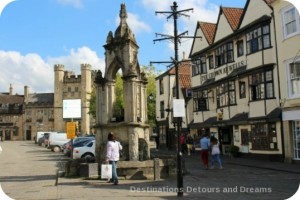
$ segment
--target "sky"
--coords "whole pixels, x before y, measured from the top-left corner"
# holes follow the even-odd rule
[[[0,92],[8,92],[11,83],[13,87],[13,93],[23,94],[25,85],[29,87],[31,93],[45,93],[54,91],[54,64],[63,64],[67,70],[80,74],[80,65],[86,63],[91,64],[93,70],[100,70],[104,73],[105,65],[104,46],[109,31],[114,32],[119,24],[119,15],[121,4],[125,3],[128,16],[127,22],[134,34],[139,47],[138,58],[140,65],[145,66],[149,65],[151,61],[168,61],[174,56],[173,43],[169,40],[154,43],[153,40],[158,39],[155,33],[169,34],[173,36],[173,20],[167,20],[167,16],[154,13],[158,11],[169,11],[175,0],[113,0],[109,1],[95,0],[16,0],[4,7],[0,16]],[[178,10],[193,8],[193,12],[188,12],[189,18],[181,16],[178,20],[178,34],[188,30],[188,36],[194,36],[197,21],[211,22],[216,23],[220,6],[244,8],[246,0],[177,0]],[[185,52],[187,57],[190,51],[192,39],[184,39],[179,46],[179,59],[183,58],[181,52]],[[166,65],[154,65],[160,72],[167,69]],[[2,2],[7,0],[0,0],[0,10]]]

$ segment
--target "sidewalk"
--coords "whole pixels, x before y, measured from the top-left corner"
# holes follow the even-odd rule
[[[247,158],[239,157],[235,158],[228,156],[222,156],[222,160],[225,168],[227,164],[243,166],[257,168],[272,170],[286,172],[298,174],[300,174],[300,166],[299,164],[291,163],[285,163],[281,162],[269,161],[260,160],[252,158]],[[185,160],[186,165],[191,167],[192,169],[195,164],[195,160],[199,159],[199,163],[200,161],[200,151],[196,151],[195,153],[191,154],[191,156],[185,155],[183,155],[183,159]],[[160,149],[159,151],[151,150],[151,154],[152,156],[171,155],[176,156],[177,152],[173,150],[174,151],[170,151],[165,149]]]

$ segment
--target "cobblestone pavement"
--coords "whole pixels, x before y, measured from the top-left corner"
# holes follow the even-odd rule
[[[57,187],[55,185],[56,175],[56,170],[59,168],[58,163],[66,159],[62,154],[53,152],[42,147],[38,146],[31,141],[6,141],[0,143],[3,150],[0,156],[0,183],[3,190],[10,198],[17,200],[53,200],[51,199],[72,200],[115,199],[128,199],[137,198],[142,200],[153,199],[178,199],[177,194],[177,182],[176,177],[171,177],[167,179],[158,181],[148,180],[120,180],[120,185],[116,186],[110,184],[103,180],[87,180],[80,178],[59,178]],[[183,180],[184,186],[184,199],[231,199],[243,200],[252,199],[276,199],[280,200],[289,198],[296,192],[300,181],[300,166],[295,164],[290,164],[262,161],[258,161],[240,158],[231,159],[224,157],[224,169],[219,169],[207,170],[202,167],[199,155],[195,154],[190,156],[184,156],[184,159],[187,172],[184,176]],[[167,153],[159,151],[152,154]],[[175,155],[175,152],[166,152]]]

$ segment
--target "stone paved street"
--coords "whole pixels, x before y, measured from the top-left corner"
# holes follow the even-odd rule
[[[39,200],[60,199],[64,200],[68,199],[73,200],[114,199],[129,199],[136,198],[144,200],[149,199],[178,199],[176,191],[177,181],[175,177],[160,181],[144,180],[120,180],[120,185],[116,186],[107,183],[103,180],[85,180],[81,178],[59,178],[58,186],[55,186],[55,175],[58,162],[67,159],[62,154],[53,152],[42,147],[38,146],[31,141],[6,141],[0,143],[3,150],[0,156],[0,181],[3,191],[11,198],[17,200]],[[279,163],[263,161],[258,161],[241,158],[223,158],[224,162],[224,169],[205,170],[202,166],[198,155],[193,155],[188,157],[184,156],[186,166],[188,173],[184,177],[184,199],[239,199],[243,200],[252,199],[276,199],[280,200],[289,198],[296,192],[300,181],[300,165]],[[159,151],[154,153],[158,154],[162,153],[175,154],[175,152],[165,152]]]

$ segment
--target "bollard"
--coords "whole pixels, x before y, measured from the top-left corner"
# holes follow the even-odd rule
[[[154,165],[153,170],[154,168],[154,180],[160,180],[160,159],[158,158],[154,158],[153,161]]]
[[[56,175],[55,186],[59,185],[58,184],[59,172],[58,168],[56,171]]]

